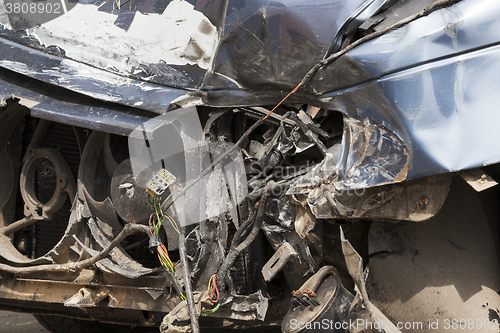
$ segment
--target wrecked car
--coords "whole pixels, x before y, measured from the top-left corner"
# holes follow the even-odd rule
[[[33,313],[46,328],[54,332],[138,331],[198,332],[202,329],[274,329],[286,332],[498,332],[500,297],[498,185],[500,154],[498,98],[500,94],[500,3],[489,0],[324,0],[310,1],[110,0],[60,1],[0,0],[0,306],[4,309]]]

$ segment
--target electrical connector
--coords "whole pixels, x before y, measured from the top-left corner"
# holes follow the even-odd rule
[[[291,302],[294,308],[302,305],[300,301],[300,300],[301,299],[296,296],[292,296]]]
[[[311,297],[310,299],[312,304],[315,306],[317,306],[321,304],[317,298],[315,297]]]
[[[304,295],[300,300],[301,304],[307,307],[311,305],[311,302],[308,295]]]
[[[147,182],[146,187],[148,191],[153,197],[160,196],[164,193],[166,189],[176,181],[176,177],[166,169],[162,169],[156,174]]]
[[[159,235],[156,234],[150,235],[149,244],[149,248],[152,249],[157,249],[155,248],[161,245],[162,245]]]

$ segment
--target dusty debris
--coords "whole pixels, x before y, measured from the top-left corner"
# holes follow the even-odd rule
[[[366,320],[370,320],[374,323],[383,323],[383,328],[379,325],[378,332],[397,333],[401,333],[401,331],[377,308],[370,302],[366,288],[366,282],[368,271],[363,268],[363,261],[360,255],[356,251],[345,237],[342,228],[340,228],[341,234],[342,248],[346,261],[348,271],[354,281],[356,288],[356,297],[351,307],[352,311],[351,320],[356,320],[358,316]],[[377,327],[377,324],[372,326]]]

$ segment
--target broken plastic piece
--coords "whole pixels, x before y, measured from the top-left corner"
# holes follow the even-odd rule
[[[163,194],[166,189],[176,181],[176,179],[174,175],[165,169],[161,169],[146,185],[147,189],[153,196],[159,196]]]
[[[117,306],[118,302],[112,295],[109,291],[99,291],[91,290],[87,288],[81,288],[77,293],[65,301],[64,305],[68,307],[77,307],[79,308],[94,307],[102,301],[106,299],[108,300],[108,306],[115,307]]]

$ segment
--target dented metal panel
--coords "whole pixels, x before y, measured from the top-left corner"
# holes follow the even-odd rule
[[[492,1],[462,1],[447,8],[439,10],[357,47],[322,70],[313,78],[311,85],[324,101],[336,104],[350,116],[361,120],[366,117],[392,131],[403,141],[410,153],[410,160],[407,179],[477,167],[498,162],[499,150],[488,143],[497,142],[500,137],[494,126],[500,120],[495,109],[499,72],[497,64],[500,59],[498,17],[500,10],[499,3]],[[344,86],[353,86],[347,90]]]
[[[500,9],[494,1],[462,1],[445,9],[441,9],[359,46],[321,70],[313,78],[302,101],[316,100],[317,105],[339,110],[360,121],[368,120],[386,128],[405,146],[409,157],[407,176],[393,177],[393,182],[499,162],[491,150],[482,148],[486,140],[496,141],[495,130],[485,130],[498,120],[493,111],[497,86],[492,82],[497,76],[498,44],[497,13]],[[120,32],[108,37],[126,45],[129,32],[133,41],[133,27],[177,12],[182,22],[197,19],[199,31],[217,31],[214,41],[217,51],[212,51],[211,66],[176,63],[172,60],[162,60],[166,72],[154,74],[150,68],[162,59],[128,60],[125,52],[119,61],[130,63],[128,69],[119,70],[118,65],[101,64],[94,59],[78,58],[79,52],[72,54],[73,46],[55,56],[25,48],[4,38],[0,66],[98,98],[158,112],[164,112],[174,100],[211,105],[245,105],[269,103],[280,100],[282,88],[293,87],[312,66],[326,55],[331,42],[361,3],[334,1],[306,5],[300,2],[260,3],[242,6],[234,2],[191,5],[173,0],[161,15],[140,8],[127,31],[117,26],[109,18],[117,15],[101,11],[92,20]],[[64,50],[64,44],[58,45],[55,40],[65,41],[67,37],[51,35],[54,40],[42,42],[41,31],[50,31],[62,17],[30,31],[13,33],[3,18],[2,36],[41,49],[46,45],[57,45],[58,50]],[[160,77],[175,78],[172,67],[179,66],[191,81],[161,82]],[[79,4],[67,14],[81,15],[79,11],[98,10],[95,4]],[[181,88],[200,88],[179,99],[182,94],[163,88],[162,84]],[[367,174],[359,186],[379,185],[391,180],[386,178],[370,180]],[[109,70],[97,71],[80,63],[80,61]],[[190,72],[186,66],[202,68],[201,72]],[[137,59],[145,51],[138,47]],[[151,82],[132,81],[124,76]],[[151,48],[146,54],[160,54]],[[189,62],[184,55],[178,55],[183,62]],[[469,156],[466,162],[455,156]],[[299,96],[292,96],[289,101],[297,101]],[[204,19],[198,9],[208,14]],[[457,138],[451,143],[447,143],[449,137]],[[138,72],[150,73],[143,77]],[[150,74],[157,79],[146,79]],[[489,28],[478,30],[479,25]],[[243,89],[253,89],[252,94]],[[37,58],[37,66],[31,66]]]
[[[186,1],[173,0],[163,9],[143,4],[139,6],[129,3],[123,6],[111,1],[92,4],[78,4],[66,14],[54,20],[26,30],[13,31],[7,16],[2,17],[0,23],[0,35],[25,45],[114,73],[146,81],[179,88],[195,88],[203,85],[207,90],[240,87],[251,88],[256,73],[269,73],[271,82],[282,84],[284,78],[290,85],[311,66],[323,57],[340,29],[350,16],[363,2],[324,1],[313,5],[294,1],[239,3],[235,1],[206,3],[199,1],[194,7]],[[48,70],[62,74],[69,72],[67,61],[61,61],[60,65],[54,64],[44,70],[40,67],[25,71],[14,59],[10,62],[3,62],[2,66],[34,76]],[[123,25],[120,17],[135,12],[129,25]],[[288,55],[292,57],[285,68],[281,58]],[[69,82],[59,83],[73,90],[77,87]],[[269,62],[254,62],[263,56],[269,57]],[[73,75],[77,74],[72,67]]]

